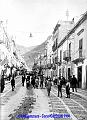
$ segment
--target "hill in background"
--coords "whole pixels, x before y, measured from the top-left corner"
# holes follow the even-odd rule
[[[16,49],[18,52],[18,54],[19,52],[21,56],[22,55],[30,51],[36,47],[37,46],[25,47],[20,45],[16,45]]]
[[[24,58],[29,68],[32,69],[32,67],[34,63],[34,59],[37,58],[39,53],[44,54],[44,52],[46,41],[44,42],[40,45],[37,46],[31,50],[24,54]]]

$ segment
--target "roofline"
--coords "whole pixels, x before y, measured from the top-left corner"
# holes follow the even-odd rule
[[[58,48],[69,38],[71,34],[75,32],[75,31],[87,18],[87,10],[80,19],[74,26],[67,34],[62,40],[59,44],[58,47]]]

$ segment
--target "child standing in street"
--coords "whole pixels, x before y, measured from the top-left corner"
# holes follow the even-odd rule
[[[48,96],[50,96],[50,93],[52,84],[50,79],[48,79],[46,87],[47,87]]]
[[[62,83],[61,78],[60,76],[57,83],[58,87],[58,98],[59,96],[59,92],[61,95],[62,98]]]
[[[67,97],[65,98],[70,98],[70,84],[69,79],[66,84],[66,91]]]
[[[12,91],[14,91],[15,85],[14,73],[11,80]]]

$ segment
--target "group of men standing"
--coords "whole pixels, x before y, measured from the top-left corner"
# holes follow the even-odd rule
[[[29,87],[31,84],[33,88],[38,88],[39,84],[41,89],[42,87],[43,89],[43,83],[44,79],[42,75],[38,77],[39,76],[33,75],[31,75],[27,74],[29,75],[24,74],[23,76],[22,74],[22,86],[24,86],[25,79],[26,81],[26,88],[30,88]]]
[[[30,74],[26,75],[25,72],[22,76],[22,85],[23,87],[26,80],[26,88],[29,88],[31,84],[34,88],[38,88],[39,85],[41,89],[42,88],[43,88],[44,84],[46,89],[47,89],[48,96],[50,96],[50,94],[52,83],[53,82],[55,86],[55,82],[58,88],[58,98],[59,96],[62,97],[62,86],[65,86],[67,98],[70,98],[70,88],[72,88],[72,92],[76,91],[77,93],[77,88],[78,82],[75,76],[75,75],[69,77],[67,81],[64,77],[55,78],[55,80],[53,77],[53,79],[49,76],[45,77],[42,75],[38,76],[32,75],[28,75]],[[4,74],[3,72],[1,79],[1,94],[3,92],[5,85]],[[14,73],[11,77],[11,83],[12,91],[14,91],[15,85],[15,76]]]
[[[32,85],[34,88],[38,88],[39,85],[41,89],[42,88],[43,88],[44,85],[47,90],[48,96],[50,96],[50,94],[52,83],[53,82],[55,86],[55,82],[58,88],[58,98],[59,96],[62,97],[62,86],[65,86],[67,98],[70,98],[70,88],[72,88],[72,92],[74,92],[74,89],[77,93],[77,88],[78,82],[75,76],[75,75],[69,77],[67,81],[64,77],[55,78],[55,80],[53,77],[53,79],[49,76],[45,77],[42,75],[38,76],[34,75],[29,75],[31,74],[26,75],[25,72],[22,76],[22,85],[23,87],[26,80],[26,88],[28,88]],[[4,73],[3,72],[1,79],[1,92],[3,92],[5,85],[4,77]],[[11,83],[12,91],[14,91],[15,85],[15,75],[13,74],[11,78]]]
[[[3,70],[2,72],[1,79],[0,83],[1,81],[0,85],[1,84],[0,88],[1,86],[1,93],[3,93],[5,86],[5,80],[8,79],[8,78],[5,78],[5,75]],[[10,80],[11,82],[12,91],[14,91],[15,85],[15,75],[13,73],[11,77],[11,75],[9,75],[9,82]]]
[[[51,88],[52,84],[53,81],[55,86],[55,81],[51,79],[50,75],[49,77],[47,77],[49,76],[45,77],[42,75],[38,77],[39,76],[31,75],[33,76],[27,75],[26,77],[25,73],[22,77],[22,86],[24,86],[25,78],[26,80],[26,86],[28,89],[31,84],[34,88],[38,88],[39,85],[41,89],[42,87],[43,89],[43,83],[45,86],[45,88],[47,88],[47,91],[49,97],[50,95]],[[74,74],[72,77],[70,76],[67,81],[64,77],[59,77],[57,80],[58,94],[58,98],[59,96],[62,97],[62,86],[65,86],[66,94],[66,98],[70,98],[70,88],[72,88],[72,92],[74,92],[74,89],[77,93],[77,85],[78,83],[76,78]]]
[[[38,89],[39,86],[42,90],[44,86],[47,90],[48,96],[50,96],[51,86],[52,86],[52,82],[50,77],[45,77],[42,75],[38,76],[32,75],[24,75],[26,74],[22,75],[22,86],[24,86],[25,79],[26,81],[26,86],[27,90],[31,85],[33,88],[36,88]]]
[[[67,94],[66,98],[70,98],[70,88],[72,88],[72,92],[74,92],[74,88],[77,93],[77,88],[78,82],[74,74],[72,78],[71,76],[67,79],[69,80],[65,80],[65,79],[66,78],[62,77],[63,78],[59,77],[57,85],[58,85],[58,96],[59,98],[59,94],[60,92],[62,98],[62,86],[65,85],[66,91],[66,96]]]

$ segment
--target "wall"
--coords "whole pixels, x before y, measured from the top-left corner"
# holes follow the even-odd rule
[[[82,79],[81,88],[83,89],[87,88],[86,84],[87,80],[86,76],[86,72],[87,58],[87,20],[85,20],[76,30],[74,36],[75,34],[74,38],[75,36],[74,42],[73,49],[74,47],[72,54],[73,52],[72,57],[72,61],[78,58],[79,58],[79,40],[82,39],[83,39],[83,45],[82,50],[83,48],[83,52],[82,55],[83,53],[83,58],[84,58],[83,62],[78,61],[78,62],[79,63],[75,64],[73,72],[73,74],[75,74],[78,79],[78,67],[81,66],[82,66]],[[79,36],[78,34],[83,28],[84,30]]]

